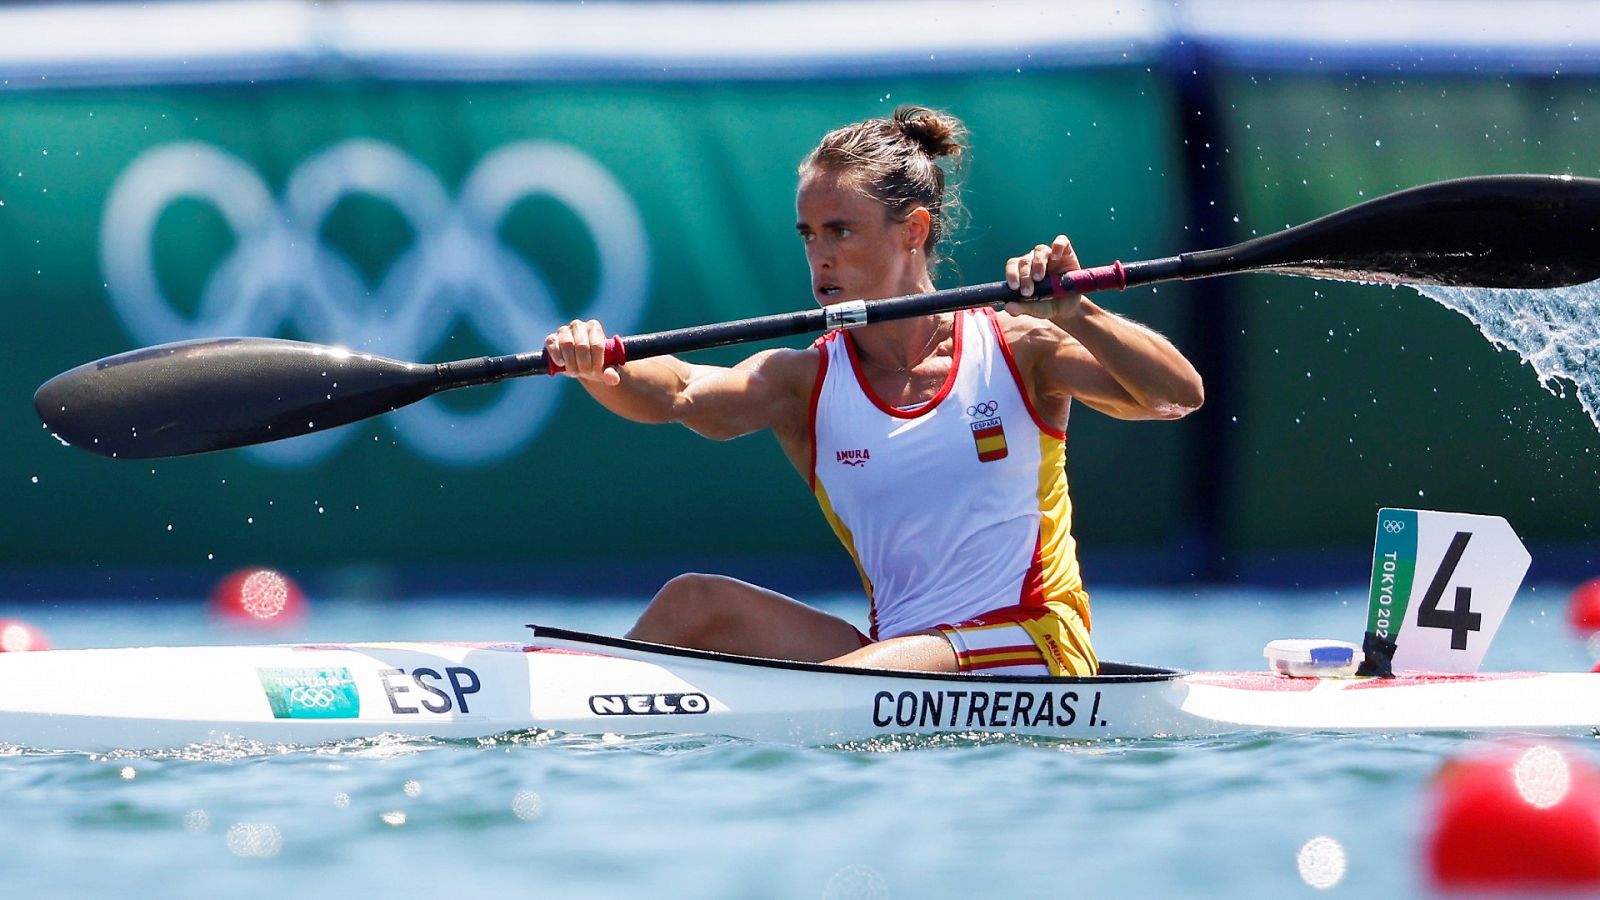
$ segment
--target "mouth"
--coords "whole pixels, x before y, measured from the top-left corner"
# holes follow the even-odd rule
[[[814,292],[816,296],[823,300],[836,299],[843,296],[843,287],[829,283],[819,283],[814,288]]]

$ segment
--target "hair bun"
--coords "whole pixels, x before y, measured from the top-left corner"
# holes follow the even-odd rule
[[[924,153],[932,159],[947,156],[960,157],[964,148],[965,129],[959,119],[922,106],[902,105],[895,110],[893,122],[900,132],[918,144]]]

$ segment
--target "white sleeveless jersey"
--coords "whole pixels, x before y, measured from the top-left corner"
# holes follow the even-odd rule
[[[812,400],[812,489],[826,518],[855,560],[871,601],[871,638],[878,640],[961,622],[996,608],[1066,601],[1088,622],[1088,612],[1070,530],[1071,510],[1064,470],[1065,432],[1040,418],[1029,400],[993,309],[956,313],[953,371],[929,403],[906,410],[893,409],[873,394],[862,375],[852,340],[837,331],[817,341],[823,358]]]

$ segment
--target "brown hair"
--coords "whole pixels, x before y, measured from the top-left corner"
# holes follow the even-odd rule
[[[890,118],[869,119],[830,131],[803,161],[798,169],[802,177],[816,172],[851,178],[862,191],[885,205],[893,214],[902,216],[918,205],[927,209],[932,217],[930,233],[923,249],[928,254],[930,266],[938,261],[937,250],[953,228],[953,216],[959,209],[958,187],[946,180],[957,175],[968,152],[966,127],[956,117],[921,106],[901,105]]]

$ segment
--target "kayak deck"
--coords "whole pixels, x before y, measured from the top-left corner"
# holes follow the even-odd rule
[[[1590,734],[1600,725],[1600,673],[1510,673],[1469,676],[1408,675],[1393,679],[1291,679],[1265,673],[1195,673],[1107,662],[1094,678],[1063,678],[894,672],[750,658],[669,647],[533,625],[533,637],[522,643],[387,643],[71,650],[0,654],[0,743],[49,750],[167,749],[231,739],[303,746],[390,734],[451,739],[479,738],[535,729],[584,734],[705,734],[793,744],[839,744],[888,734],[987,733],[1074,739],[1185,737],[1256,731],[1406,732],[1428,730]]]

